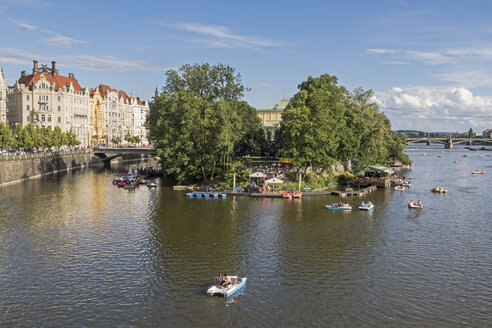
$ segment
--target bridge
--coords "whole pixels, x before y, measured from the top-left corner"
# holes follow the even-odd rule
[[[450,138],[452,137],[432,138],[419,137],[417,138],[407,138],[407,145],[411,143],[425,143],[429,145],[433,143],[443,144],[446,149],[452,149],[454,145],[461,144],[474,145],[472,144],[478,145],[476,144],[485,145],[492,145],[492,138],[472,138],[462,137]]]
[[[109,162],[113,159],[119,157],[133,154],[137,155],[141,155],[156,156],[156,151],[152,148],[93,148],[93,152],[95,156],[96,156],[102,160],[102,162]]]

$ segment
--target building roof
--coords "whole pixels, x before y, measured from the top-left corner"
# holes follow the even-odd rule
[[[284,111],[288,104],[290,99],[282,99],[282,100],[277,102],[263,107],[259,109],[256,110],[258,111]]]
[[[79,91],[82,89],[76,79],[64,76],[58,75],[54,76],[50,73],[40,73],[35,75],[31,74],[32,75],[24,75],[17,81],[21,84],[25,84],[31,91],[32,89],[32,83],[40,80],[43,75],[46,80],[51,83],[55,82],[55,91],[58,91],[58,89],[71,83],[72,83],[75,90]]]

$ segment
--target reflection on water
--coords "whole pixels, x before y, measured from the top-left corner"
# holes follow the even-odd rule
[[[491,158],[474,151],[463,159],[460,152],[445,152],[441,158],[410,151],[415,168],[401,170],[413,183],[410,190],[398,193],[388,190],[379,190],[361,198],[344,198],[355,209],[350,212],[325,210],[324,206],[339,200],[333,196],[313,196],[294,200],[229,197],[225,199],[187,199],[184,194],[162,186],[156,189],[140,188],[133,192],[111,185],[118,174],[102,170],[85,170],[65,173],[0,189],[0,326],[344,326],[453,327],[470,326],[481,327],[489,325],[492,288],[489,278],[492,274],[490,211],[487,206],[492,175],[472,176],[471,170],[492,168]],[[229,299],[208,296],[205,292],[219,271],[247,277],[248,283],[239,296]],[[374,202],[376,208],[371,212],[356,210],[362,200]],[[423,210],[408,209],[407,204],[410,199],[423,201]],[[436,185],[443,185],[450,191],[440,196],[429,191]]]

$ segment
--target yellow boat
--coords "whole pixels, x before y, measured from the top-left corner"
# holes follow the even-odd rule
[[[434,188],[430,191],[437,193],[447,193],[447,190],[442,187],[436,187]]]

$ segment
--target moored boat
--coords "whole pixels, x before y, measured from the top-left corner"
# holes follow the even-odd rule
[[[358,208],[359,210],[372,211],[374,208],[374,204],[373,206],[372,202],[367,202],[369,203],[362,203]]]
[[[352,208],[349,204],[339,202],[341,203],[334,203],[330,205],[325,205],[325,208],[331,210],[352,210]]]
[[[151,182],[147,183],[147,185],[149,188],[156,187],[157,187],[157,184],[154,182]]]
[[[423,206],[420,202],[420,201],[417,202],[413,201],[409,201],[408,203],[408,207],[411,208],[415,208],[422,209],[423,207]]]
[[[405,191],[406,188],[405,185],[398,185],[394,187],[394,190],[397,191]]]
[[[235,295],[246,286],[247,277],[229,276],[230,280],[231,280],[231,284],[224,286],[221,285],[217,276],[215,279],[215,284],[208,288],[207,293],[212,296],[220,296],[229,297]]]

